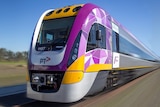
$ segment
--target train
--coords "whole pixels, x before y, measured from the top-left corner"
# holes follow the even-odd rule
[[[44,101],[52,102],[69,103],[78,101],[82,99],[86,96],[93,95],[105,89],[111,88],[149,72],[160,67],[160,59],[144,45],[131,33],[123,26],[104,10],[98,6],[90,3],[85,4],[80,4],[76,5],[66,6],[62,8],[55,9],[51,9],[44,12],[37,23],[36,27],[35,27],[31,41],[28,57],[28,64],[27,87],[27,97],[33,99]]]

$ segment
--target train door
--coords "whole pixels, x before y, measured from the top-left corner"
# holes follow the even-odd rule
[[[112,63],[113,61],[113,66],[111,67],[115,68],[119,68],[120,64],[120,60],[119,47],[119,29],[117,25],[113,23],[112,24],[112,30],[113,28],[112,35],[112,47],[113,55],[113,59]]]

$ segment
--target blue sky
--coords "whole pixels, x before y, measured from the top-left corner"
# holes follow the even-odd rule
[[[33,32],[35,26],[39,18],[43,12],[49,9],[52,9],[62,7],[68,5],[83,3],[92,3],[97,5],[101,7],[105,10],[113,17],[118,21],[124,26],[133,34],[144,44],[155,53],[160,56],[160,47],[159,49],[160,43],[160,12],[158,12],[160,9],[160,1],[158,0],[104,0],[1,0],[0,3],[0,14],[1,12],[0,19],[0,48],[3,48],[2,47],[15,52],[18,51],[25,51],[29,49],[30,42]]]

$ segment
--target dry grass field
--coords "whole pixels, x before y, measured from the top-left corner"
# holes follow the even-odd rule
[[[24,62],[0,62],[0,87],[15,85],[22,84],[26,83],[26,79],[27,69],[26,62],[22,61]]]

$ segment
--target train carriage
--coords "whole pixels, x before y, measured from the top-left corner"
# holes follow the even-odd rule
[[[68,6],[53,10],[49,10],[43,13],[38,22],[33,35],[29,53],[28,66],[27,97],[34,99],[45,101],[58,102],[63,102],[68,103],[77,101],[81,99],[85,96],[94,94],[107,88],[120,84],[120,83],[148,72],[159,67],[159,59],[146,48],[130,33],[119,23],[112,18],[108,13],[99,7],[95,5],[91,4],[81,4],[79,5]]]

